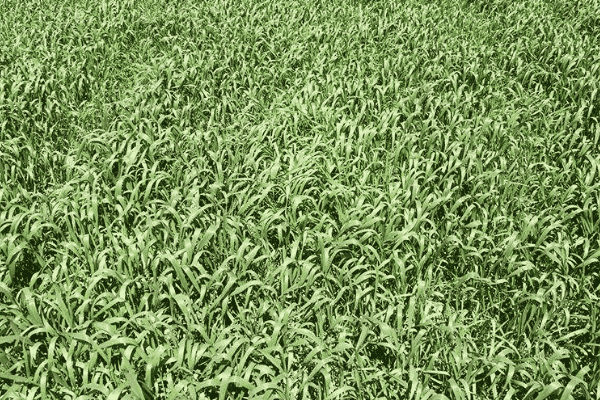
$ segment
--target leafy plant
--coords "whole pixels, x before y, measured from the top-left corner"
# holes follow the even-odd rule
[[[0,392],[7,398],[173,398],[534,399],[600,399],[599,351],[600,162],[598,2],[531,1],[280,1],[220,0],[216,2],[103,0],[99,2],[37,0],[26,2],[4,0],[0,24]]]

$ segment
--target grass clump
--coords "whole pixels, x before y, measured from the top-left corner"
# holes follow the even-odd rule
[[[600,229],[599,2],[470,0],[388,2],[246,1],[197,2],[106,0],[98,2],[37,0],[26,2],[3,0],[0,29],[0,392],[6,398],[147,398],[394,399],[600,399],[599,333]]]

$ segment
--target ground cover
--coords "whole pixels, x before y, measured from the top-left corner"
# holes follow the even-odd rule
[[[0,398],[103,399],[213,399],[600,399],[600,120],[600,3],[596,1],[535,0],[283,1],[102,0],[98,1],[2,0],[0,18]]]

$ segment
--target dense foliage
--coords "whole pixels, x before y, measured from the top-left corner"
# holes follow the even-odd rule
[[[288,0],[99,0],[0,0],[0,397],[8,399],[184,398],[347,399],[600,399],[600,2],[596,0],[412,0],[404,1]]]

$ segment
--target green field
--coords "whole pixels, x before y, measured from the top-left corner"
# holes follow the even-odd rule
[[[600,0],[409,0],[405,1],[295,0],[0,0],[0,399],[436,399],[481,400],[600,399]]]

